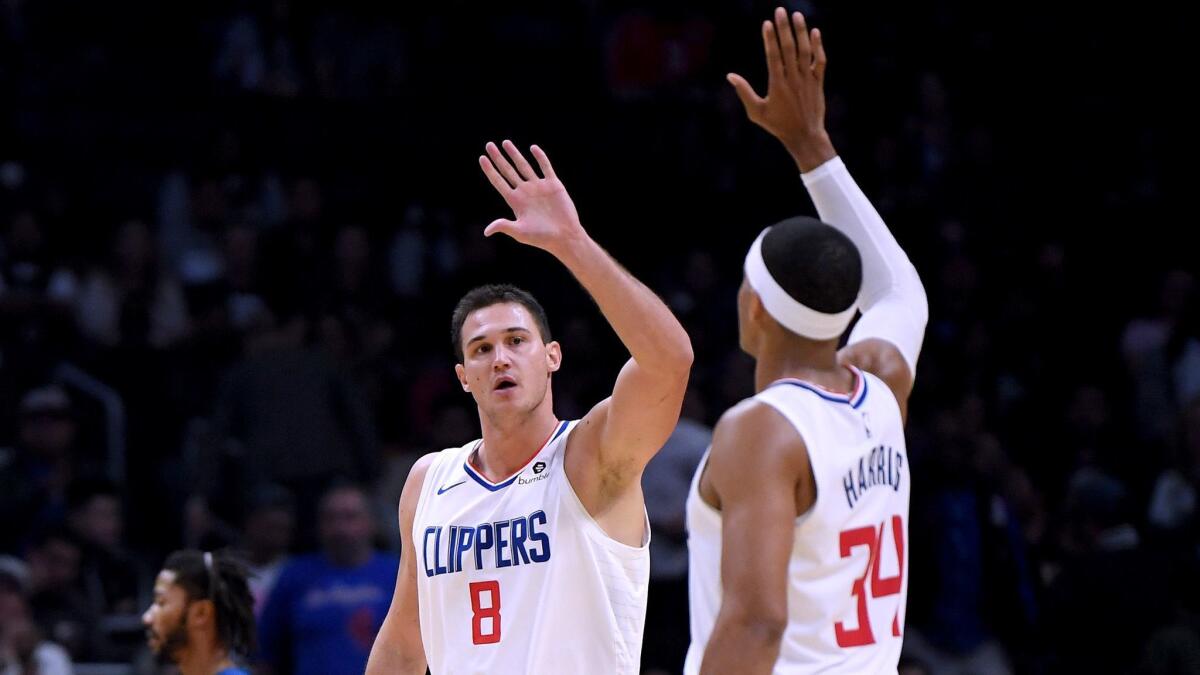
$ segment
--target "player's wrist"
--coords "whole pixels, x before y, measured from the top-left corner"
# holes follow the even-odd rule
[[[837,153],[827,132],[823,130],[802,134],[794,138],[784,141],[785,146],[802,173],[806,173],[818,167],[837,156]]]
[[[577,232],[560,238],[547,250],[569,268],[592,257],[600,246],[580,227]]]

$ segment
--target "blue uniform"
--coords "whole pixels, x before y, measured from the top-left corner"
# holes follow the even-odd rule
[[[361,675],[365,668],[374,639],[388,610],[393,594],[398,561],[395,555],[376,553],[363,565],[356,568],[336,567],[322,554],[300,556],[286,566],[268,597],[259,621],[259,637],[263,659],[281,671],[289,671],[299,675]]]

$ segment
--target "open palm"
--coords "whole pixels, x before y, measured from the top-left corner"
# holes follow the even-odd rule
[[[765,21],[761,29],[768,69],[767,95],[761,98],[741,75],[730,73],[727,77],[745,108],[748,118],[776,137],[790,149],[826,134],[824,123],[826,108],[823,86],[827,60],[820,30],[808,30],[803,15],[797,12],[789,16],[784,9],[778,7],[772,21]]]
[[[512,142],[507,140],[502,143],[506,155],[493,143],[487,143],[486,154],[479,157],[480,166],[492,185],[512,209],[516,219],[497,219],[487,226],[484,233],[487,237],[497,233],[506,234],[520,243],[536,247],[553,253],[571,240],[584,234],[576,209],[565,187],[556,175],[548,157],[536,144],[530,149],[544,177],[540,177]]]

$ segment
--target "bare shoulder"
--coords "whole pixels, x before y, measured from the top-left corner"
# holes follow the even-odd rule
[[[767,403],[751,398],[739,403],[724,414],[715,427],[709,461],[714,482],[722,494],[754,483],[745,479],[767,475],[794,476],[798,479],[808,471],[807,451],[803,439],[781,413]]]
[[[424,455],[414,463],[410,470],[403,489],[399,503],[399,517],[402,524],[411,524],[424,483],[425,477],[430,467],[440,453],[432,452]]]
[[[889,341],[878,338],[871,338],[843,347],[838,354],[839,362],[846,365],[852,365],[879,378],[887,385],[894,395],[900,408],[902,418],[906,420],[908,401],[914,385],[914,375],[906,360],[898,348]]]
[[[411,468],[405,483],[404,492],[406,493],[412,490],[419,492],[423,486],[425,476],[432,464],[440,454],[440,452],[431,452],[424,455],[415,462]]]

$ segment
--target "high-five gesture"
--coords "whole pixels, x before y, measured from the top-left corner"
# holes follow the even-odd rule
[[[743,76],[731,72],[727,77],[744,106],[750,120],[778,138],[792,155],[803,173],[836,156],[825,127],[825,98],[823,89],[826,59],[821,33],[818,29],[808,30],[802,13],[796,12],[789,17],[784,8],[776,8],[773,21],[763,21],[762,34],[768,69],[767,95],[760,98]]]
[[[540,177],[512,141],[504,140],[503,145],[507,158],[493,142],[486,145],[486,154],[479,157],[480,166],[493,186],[513,210],[516,220],[497,219],[486,227],[484,234],[490,236],[496,233],[506,234],[521,243],[539,248],[558,256],[564,248],[586,236],[571,198],[556,175],[547,155],[535,144],[530,149],[544,177]]]

